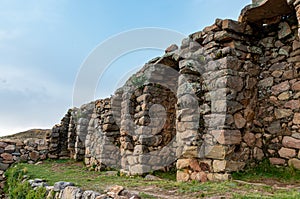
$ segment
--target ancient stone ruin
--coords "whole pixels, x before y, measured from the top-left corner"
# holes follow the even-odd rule
[[[128,80],[124,86],[117,90],[111,98],[97,100],[77,108],[70,109],[58,125],[54,126],[47,138],[48,147],[47,158],[71,158],[84,161],[87,166],[97,170],[110,167],[119,169],[123,172],[132,175],[148,173],[154,170],[176,168],[178,181],[196,180],[200,181],[229,179],[231,172],[241,170],[247,165],[254,165],[264,159],[269,159],[272,164],[284,166],[290,165],[300,170],[300,55],[299,26],[300,12],[298,0],[253,0],[253,4],[244,8],[238,21],[217,19],[214,24],[192,34],[183,40],[180,47],[173,45],[168,48],[163,56],[151,60],[139,71]]]

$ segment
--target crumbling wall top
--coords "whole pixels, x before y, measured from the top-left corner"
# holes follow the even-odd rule
[[[259,22],[266,23],[265,21],[269,20],[273,20],[277,18],[282,16],[291,14],[293,11],[292,7],[290,5],[294,3],[294,0],[252,0],[252,4],[247,6],[243,9],[239,18],[239,21],[242,22],[258,23]]]

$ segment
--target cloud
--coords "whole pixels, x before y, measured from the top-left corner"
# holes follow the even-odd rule
[[[59,122],[60,119],[68,108],[70,107],[72,90],[70,85],[66,85],[57,81],[53,78],[42,73],[37,70],[29,69],[25,67],[17,67],[0,65],[0,108],[1,112],[0,117],[0,136],[6,134],[17,133],[21,129],[25,130],[33,127],[42,128],[51,128],[54,124]]]
[[[36,69],[34,70],[27,67],[20,67],[6,66],[0,65],[0,91],[24,93],[28,95],[31,94],[34,96],[41,96],[55,98],[61,98],[63,93],[65,93],[71,89],[71,87],[67,85],[63,85],[62,83],[56,81],[52,78],[46,75],[45,72],[40,72]]]

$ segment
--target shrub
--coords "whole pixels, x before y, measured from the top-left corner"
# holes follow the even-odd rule
[[[21,167],[15,166],[10,168],[6,171],[5,175],[7,179],[5,187],[5,191],[8,195],[10,199],[41,199],[45,198],[46,193],[46,189],[42,187],[38,188],[35,190],[33,190],[28,182],[23,180],[24,176],[27,172],[27,168],[25,167]]]

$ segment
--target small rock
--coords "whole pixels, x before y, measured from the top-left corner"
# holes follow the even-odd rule
[[[147,174],[149,175],[146,175],[144,179],[146,180],[153,181],[157,180],[161,180],[162,179],[158,177],[153,175]]]
[[[112,195],[116,196],[119,195],[120,192],[124,190],[124,188],[125,187],[116,185],[111,187],[110,188],[108,192],[108,195],[111,196]]]
[[[300,170],[300,160],[295,158],[292,159],[291,158],[288,162],[288,165],[296,169]]]
[[[246,124],[246,121],[243,116],[239,113],[238,113],[234,115],[234,119],[236,127],[239,129],[243,128]]]
[[[269,158],[271,164],[276,165],[284,165],[285,164],[285,160],[280,158]]]
[[[296,151],[294,149],[290,149],[288,148],[282,147],[278,152],[280,156],[280,157],[285,158],[292,158],[296,156]]]
[[[173,52],[174,51],[178,49],[178,46],[176,44],[172,44],[172,45],[168,47],[165,51],[165,53]]]
[[[278,33],[278,38],[281,39],[291,34],[292,32],[290,27],[288,23],[286,22],[281,22],[279,25],[280,31]]]
[[[298,139],[292,138],[294,137],[285,136],[282,141],[283,146],[284,146],[288,148],[300,149],[300,140]]]
[[[54,189],[52,190],[56,191],[60,191],[69,186],[74,186],[74,183],[61,181],[60,182],[56,182],[54,185]]]
[[[293,112],[292,111],[291,109],[275,109],[275,117],[278,119],[285,118],[291,116]]]

